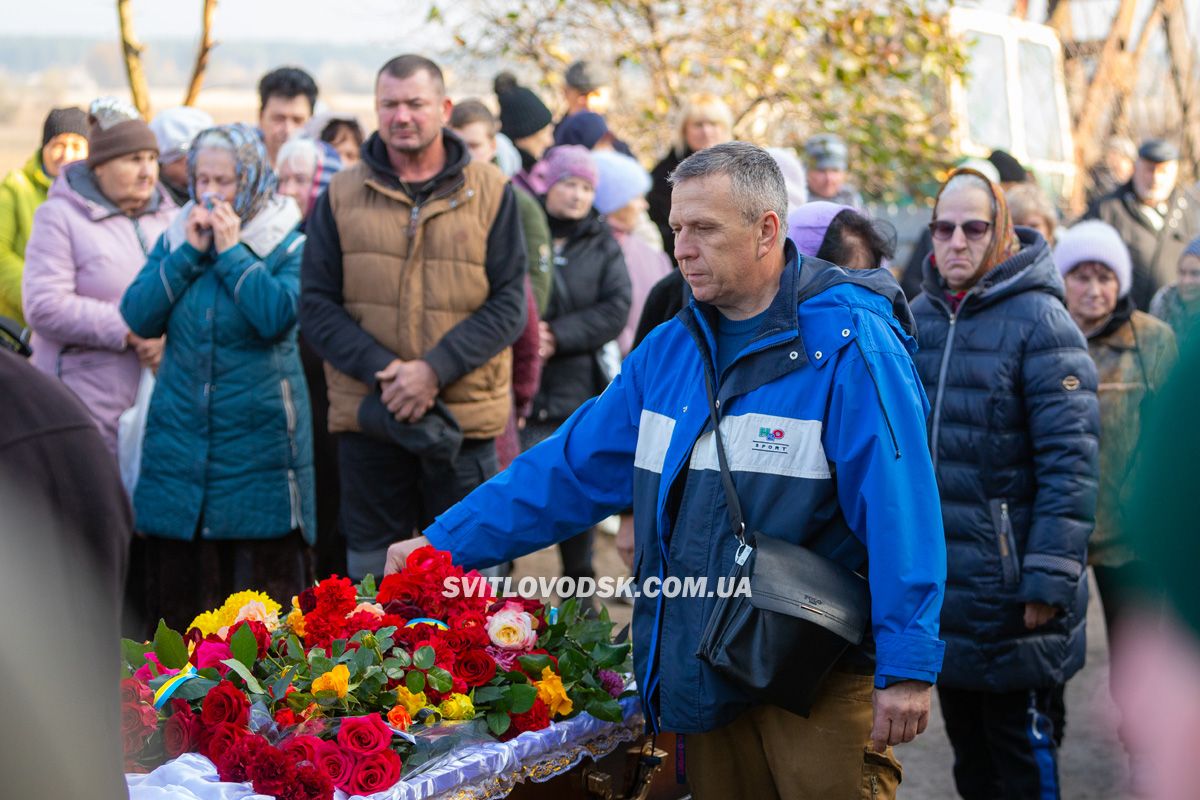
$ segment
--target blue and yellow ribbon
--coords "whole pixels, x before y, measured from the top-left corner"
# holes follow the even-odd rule
[[[441,630],[448,630],[448,624],[442,621],[430,618],[414,618],[405,625],[405,628],[410,628],[420,624],[426,624],[431,625]]]
[[[199,677],[195,667],[189,663],[185,668],[175,675],[172,676],[157,689],[154,695],[154,707],[159,710],[170,698],[175,691],[184,683],[191,679]]]

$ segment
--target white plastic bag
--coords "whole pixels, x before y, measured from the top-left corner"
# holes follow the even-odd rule
[[[117,448],[121,480],[128,494],[132,498],[139,478],[143,443],[150,402],[155,386],[155,378],[151,369],[143,368],[134,404],[120,415],[118,422]]]

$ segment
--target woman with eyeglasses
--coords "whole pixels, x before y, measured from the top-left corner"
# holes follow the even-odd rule
[[[939,192],[930,226],[934,249],[924,264],[922,293],[913,303],[921,348],[914,358],[932,406],[929,418],[930,446],[941,495],[948,561],[948,581],[941,628],[947,649],[938,688],[948,736],[955,751],[954,778],[963,798],[1058,798],[1056,751],[1063,734],[1062,686],[1084,664],[1087,597],[1086,566],[1087,542],[1093,527],[1097,493],[1099,418],[1096,371],[1083,336],[1063,304],[1063,283],[1044,238],[1029,229],[1015,230],[1002,190],[976,170],[955,170]]]

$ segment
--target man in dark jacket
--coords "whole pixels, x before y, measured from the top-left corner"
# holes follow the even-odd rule
[[[800,256],[784,234],[788,198],[782,172],[766,150],[730,141],[685,159],[674,174],[671,222],[677,233],[674,250],[695,297],[684,312],[660,327],[625,359],[620,373],[599,397],[587,401],[558,431],[425,529],[429,541],[468,567],[495,563],[560,541],[623,507],[635,509],[635,576],[642,593],[634,603],[633,656],[639,691],[649,725],[687,734],[685,763],[694,798],[804,798],[894,797],[901,771],[888,746],[910,741],[924,730],[943,647],[938,637],[945,554],[933,472],[924,438],[926,402],[911,357],[913,322],[897,285],[883,270],[856,274]],[[869,562],[873,645],[856,648],[831,670],[807,719],[752,697],[743,685],[717,673],[695,655],[716,601],[702,592],[665,597],[653,588],[667,578],[728,576],[739,548],[722,487],[714,433],[720,433],[748,530],[804,545],[848,565]],[[424,539],[393,544],[388,567],[394,570]],[[706,383],[717,396],[710,406]]]
[[[932,225],[934,257],[925,261],[924,292],[913,304],[921,345],[915,361],[932,404],[929,441],[940,490],[947,548],[948,576],[942,627],[947,646],[939,693],[947,731],[955,750],[955,779],[960,794],[968,800],[1058,798],[1054,743],[1062,737],[1061,686],[1084,664],[1087,597],[1086,550],[1097,503],[1099,415],[1096,371],[1083,338],[1062,303],[1063,285],[1041,234],[1023,228],[1014,233],[1002,191],[976,171],[959,170],[940,192]]]
[[[1161,139],[1150,139],[1140,146],[1132,180],[1090,205],[1084,218],[1102,220],[1116,228],[1129,249],[1133,262],[1133,286],[1131,294],[1137,309],[1148,310],[1153,297],[1160,287],[1176,282],[1178,261],[1189,242],[1200,234],[1200,196],[1195,191],[1177,186],[1179,151],[1175,145]]]
[[[336,175],[309,219],[302,272],[301,324],[305,337],[326,362],[331,433],[340,433],[339,456],[342,486],[342,527],[348,543],[348,571],[353,578],[382,571],[388,543],[413,533],[497,471],[494,439],[504,431],[511,410],[509,346],[525,326],[525,251],[516,199],[506,177],[492,164],[473,162],[462,140],[444,128],[451,110],[440,69],[429,59],[406,54],[389,61],[379,72],[376,88],[378,131],[364,144],[362,161]]]
[[[7,724],[20,726],[7,732],[0,757],[5,797],[84,797],[114,800],[127,796],[122,773],[119,686],[119,612],[132,529],[131,515],[116,465],[90,415],[70,390],[0,345],[0,393],[6,404],[0,418],[0,601],[0,639],[21,657],[0,659],[0,685],[5,686]],[[73,657],[63,651],[65,641],[84,657]]]

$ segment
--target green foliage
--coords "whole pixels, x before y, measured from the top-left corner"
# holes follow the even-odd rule
[[[811,134],[835,131],[847,141],[852,172],[866,194],[884,200],[920,195],[933,167],[945,166],[957,155],[949,152],[949,120],[943,95],[951,77],[966,74],[966,47],[951,34],[944,11],[906,0],[787,0],[766,4],[751,0],[727,0],[719,4],[669,0],[517,0],[502,4],[475,2],[472,12],[483,21],[465,50],[483,65],[500,61],[524,63],[540,74],[543,86],[558,89],[567,65],[579,56],[609,66],[617,77],[607,115],[612,128],[646,159],[665,153],[678,131],[678,113],[693,93],[710,92],[724,99],[735,113],[737,137],[768,146],[798,147]]]

